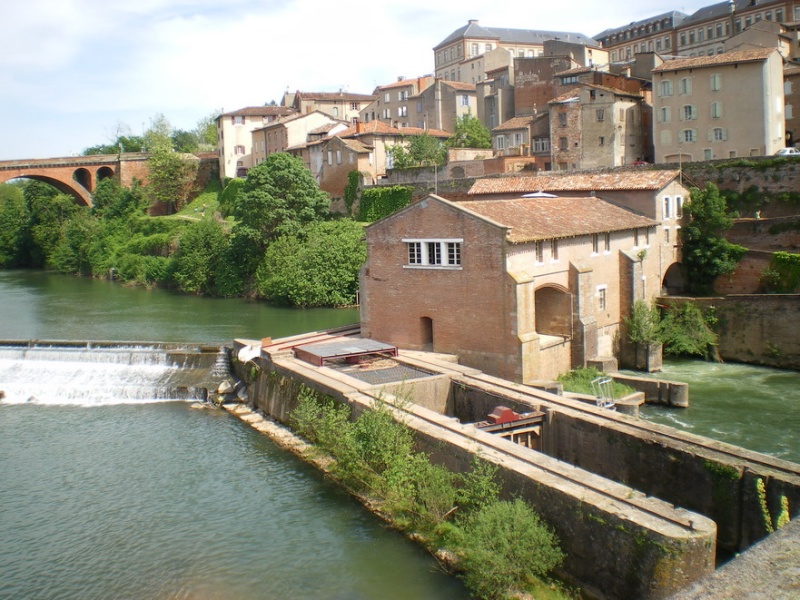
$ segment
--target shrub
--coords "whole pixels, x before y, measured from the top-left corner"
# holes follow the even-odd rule
[[[464,529],[463,553],[464,581],[470,589],[482,598],[503,598],[512,590],[523,590],[529,577],[542,577],[562,562],[564,555],[559,548],[556,536],[540,519],[538,515],[520,499],[509,501],[496,501],[484,507],[469,520]]]
[[[363,191],[359,207],[358,220],[365,222],[372,222],[389,215],[410,204],[412,196],[412,188],[405,186],[388,186],[390,187],[372,188]]]
[[[591,382],[596,379],[604,376],[604,373],[593,367],[581,367],[558,376],[557,380],[562,383],[565,391],[581,394],[595,395],[595,391],[592,386]],[[634,392],[634,389],[624,384],[614,381],[612,385],[612,396],[615,398],[621,398]]]
[[[708,359],[716,356],[716,346],[718,337],[710,327],[716,322],[713,312],[704,313],[695,303],[687,302],[682,304],[673,304],[668,307],[663,320],[663,328],[664,350],[668,355],[695,355]]]

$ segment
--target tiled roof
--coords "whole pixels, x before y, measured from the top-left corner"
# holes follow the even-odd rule
[[[433,82],[433,76],[429,75],[425,75],[414,78],[406,78],[384,85],[379,86],[375,88],[381,91],[401,87],[413,86],[420,89],[426,81]]]
[[[463,209],[489,219],[499,224],[510,228],[507,238],[510,243],[519,243],[556,238],[565,238],[592,234],[626,230],[657,225],[657,222],[605,201],[599,197],[565,197],[463,202],[458,204]]]
[[[344,122],[338,121],[340,122],[335,122],[327,123],[311,130],[307,133],[310,135],[315,135],[322,134],[326,133],[330,131],[335,127]]]
[[[592,67],[584,66],[577,66],[564,71],[555,74],[556,77],[560,77],[588,73],[592,72],[594,70]]]
[[[455,81],[442,81],[442,85],[448,86],[452,88],[457,90],[472,91],[476,91],[476,85],[470,83]]]
[[[620,89],[602,85],[594,84],[584,84],[584,87],[594,89],[619,96],[623,96],[637,98],[643,98],[642,94],[639,94]]]
[[[679,58],[666,61],[651,71],[654,73],[666,72],[711,66],[749,62],[757,62],[766,60],[774,52],[778,51],[773,48],[759,48],[739,51],[731,51],[711,56],[684,58]]]
[[[361,94],[345,92],[302,92],[298,91],[295,97],[304,100],[335,101],[371,101],[376,99],[376,96],[369,94]]]
[[[367,153],[371,150],[371,146],[367,146],[361,142],[357,140],[353,139],[342,139],[343,144],[352,151],[356,153]]]
[[[649,170],[619,171],[607,173],[498,177],[479,179],[474,182],[468,194],[472,196],[491,194],[521,194],[541,191],[550,192],[592,192],[623,190],[660,190],[678,177],[679,170]]]
[[[580,94],[580,88],[576,87],[553,99],[547,104],[554,104],[577,100]]]
[[[255,106],[253,107],[247,107],[221,114],[220,117],[229,116],[264,116],[287,115],[295,113],[295,110],[289,107],[283,106]]]
[[[479,25],[477,21],[471,21],[466,25],[458,28],[432,49],[436,50],[457,40],[465,38],[498,40],[499,42],[513,44],[541,44],[545,41],[557,39],[564,41],[595,47],[599,46],[597,41],[582,34],[571,32],[563,32],[487,27]]]
[[[672,18],[673,27],[680,25],[684,20],[688,18],[688,15],[679,11],[672,11],[662,14],[615,28],[607,29],[593,37],[599,40],[619,32],[623,32],[630,29],[637,29],[638,27],[659,22],[667,18]]]
[[[519,129],[528,127],[536,118],[536,116],[531,115],[527,116],[520,116],[509,119],[493,129],[492,130],[493,132]]]
[[[360,123],[357,125],[352,125],[346,129],[338,133],[337,136],[342,138],[356,136],[354,135],[375,134],[402,135],[402,132],[398,129],[387,124],[379,120],[373,120],[366,123]]]
[[[447,138],[451,137],[452,133],[444,130],[436,129],[426,129],[414,127],[404,127],[399,129],[400,133],[407,136],[416,135],[421,135],[425,134],[439,138]]]

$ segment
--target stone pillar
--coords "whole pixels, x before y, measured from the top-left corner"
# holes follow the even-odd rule
[[[595,292],[593,278],[593,269],[587,266],[574,263],[570,264],[570,287],[573,291],[573,335],[571,347],[571,362],[573,368],[585,366],[588,359],[596,357],[598,349],[598,342],[597,323],[595,313]]]

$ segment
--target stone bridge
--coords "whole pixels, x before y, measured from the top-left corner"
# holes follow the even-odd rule
[[[134,153],[105,155],[0,161],[0,183],[19,178],[26,178],[50,184],[63,193],[72,195],[78,203],[88,206],[92,206],[91,194],[95,191],[98,182],[105,178],[114,177],[124,187],[130,186],[133,179],[146,180],[148,154]]]
[[[146,185],[148,177],[148,168],[147,161],[150,155],[142,153],[120,153],[122,154],[0,161],[0,183],[19,178],[26,178],[50,184],[63,193],[72,195],[79,204],[91,207],[93,194],[99,181],[112,176],[123,187],[130,187],[135,179]],[[218,155],[215,151],[184,155],[199,162],[195,185],[199,191],[210,181],[219,177]]]

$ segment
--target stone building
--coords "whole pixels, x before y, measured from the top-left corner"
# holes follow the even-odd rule
[[[680,58],[667,61],[653,69],[654,139],[656,163],[672,163],[752,156],[772,155],[785,144],[783,60],[777,49],[751,49],[693,58]]]
[[[513,381],[526,383],[552,378],[591,359],[612,356],[621,321],[636,298],[651,299],[661,291],[658,253],[650,251],[659,222],[595,196],[522,198],[455,203],[432,195],[366,227],[368,257],[361,274],[361,335],[406,348],[454,354],[464,364]]]
[[[275,120],[295,113],[294,109],[283,106],[258,106],[247,107],[234,111],[221,114],[216,119],[216,123],[218,139],[219,173],[221,179],[246,176],[247,169],[255,165],[252,153],[252,132]]]

